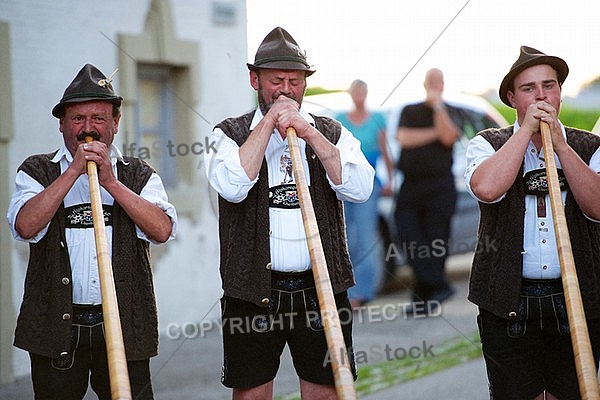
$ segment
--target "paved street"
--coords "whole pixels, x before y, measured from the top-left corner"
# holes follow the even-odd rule
[[[401,310],[410,297],[405,289],[389,295],[381,296],[355,318],[354,350],[369,353],[370,349],[388,346],[393,349],[427,345],[435,353],[437,347],[447,339],[463,336],[470,337],[476,327],[476,308],[466,300],[467,290],[468,257],[459,257],[450,261],[449,269],[453,276],[457,294],[443,305],[441,315],[424,318],[405,318]],[[188,334],[195,334],[194,338],[173,340],[162,334],[160,344],[160,355],[153,360],[152,365],[154,391],[156,400],[213,399],[218,400],[230,398],[230,391],[220,384],[221,350],[221,339],[217,325],[206,322],[204,326],[204,332],[188,330]],[[476,359],[428,376],[411,381],[362,397],[366,400],[407,399],[413,400],[446,399],[487,400],[487,383],[483,361]],[[275,389],[276,396],[283,396],[300,390],[288,353],[286,353],[276,380]],[[5,400],[33,399],[30,380],[26,378],[13,384],[0,386],[0,399]],[[88,393],[85,400],[96,399],[95,395]]]

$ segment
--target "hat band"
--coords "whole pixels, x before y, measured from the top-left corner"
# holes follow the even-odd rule
[[[310,68],[310,64],[309,66],[302,58],[296,57],[281,56],[278,56],[274,57],[269,57],[260,59],[255,61],[254,65],[257,66],[272,62],[283,61],[299,62],[300,63],[304,65],[305,67]]]
[[[64,102],[72,99],[83,98],[88,98],[109,99],[118,99],[118,97],[114,95],[110,94],[106,94],[94,92],[89,92],[91,93],[80,93],[64,96],[61,102]]]

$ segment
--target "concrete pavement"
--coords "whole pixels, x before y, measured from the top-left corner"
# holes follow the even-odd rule
[[[470,266],[470,255],[451,257],[448,262],[448,273],[452,278],[456,293],[451,299],[443,304],[440,315],[426,318],[405,318],[402,311],[410,297],[408,290],[401,290],[378,298],[365,309],[355,316],[354,341],[355,352],[360,351],[375,358],[372,349],[383,349],[386,345],[393,349],[427,345],[434,352],[446,339],[460,337],[471,337],[476,328],[476,307],[466,300],[468,271]],[[152,360],[153,383],[156,400],[203,399],[229,399],[231,392],[220,384],[220,371],[222,358],[220,334],[216,324],[212,327],[207,323],[202,334],[188,330],[188,338],[171,339],[165,334],[161,335],[160,355]],[[363,397],[364,400],[380,400],[395,399],[425,400],[437,398],[483,400],[488,398],[485,368],[482,359],[476,359],[427,376],[409,381]],[[289,355],[286,350],[275,383],[275,396],[283,396],[298,392],[299,386]],[[26,378],[8,385],[0,385],[0,399],[5,400],[33,399],[30,380]],[[96,399],[95,395],[88,393],[85,400]],[[369,364],[367,356],[364,364]],[[415,359],[415,367],[420,360]]]

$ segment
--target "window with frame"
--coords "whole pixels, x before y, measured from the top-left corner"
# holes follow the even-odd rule
[[[132,154],[149,162],[159,173],[166,187],[175,187],[177,176],[175,120],[174,122],[175,108],[174,96],[171,89],[173,81],[172,73],[169,67],[139,64],[138,69],[138,88],[136,117],[136,127],[134,140],[137,153]]]

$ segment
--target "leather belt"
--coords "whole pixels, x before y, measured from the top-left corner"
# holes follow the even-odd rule
[[[522,278],[521,294],[523,295],[533,297],[542,297],[563,293],[562,281],[560,278],[556,279],[530,279]]]
[[[99,324],[103,321],[102,305],[85,305],[73,304],[73,324],[79,325],[92,326]]]
[[[297,272],[285,272],[271,271],[271,277],[272,289],[287,291],[294,291],[306,289],[314,287],[315,285],[312,269],[307,271]]]

